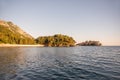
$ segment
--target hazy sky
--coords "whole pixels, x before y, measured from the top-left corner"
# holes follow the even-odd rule
[[[120,45],[120,0],[0,0],[0,19],[8,21],[11,21],[19,26],[24,30],[29,33],[34,37],[49,35],[58,34],[58,33],[65,34],[71,36],[78,42],[79,42],[87,40],[98,40],[102,42],[104,46],[105,45]]]

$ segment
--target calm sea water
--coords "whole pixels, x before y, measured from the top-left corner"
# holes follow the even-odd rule
[[[59,48],[53,47],[41,47],[43,48],[35,47],[17,47],[15,48],[0,48],[0,80],[120,80],[120,47],[72,47],[68,48],[64,47]]]

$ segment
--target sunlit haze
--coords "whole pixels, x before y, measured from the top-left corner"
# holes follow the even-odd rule
[[[58,34],[63,34],[71,36],[78,42],[80,42],[88,40],[95,40],[99,41],[104,45],[120,45],[120,0],[0,0],[0,19],[2,20],[11,21],[15,24],[19,26],[28,33],[32,35],[33,37],[37,38],[38,36],[42,36]]]

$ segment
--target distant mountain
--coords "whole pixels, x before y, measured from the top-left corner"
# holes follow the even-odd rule
[[[5,44],[34,44],[35,42],[33,37],[21,29],[21,28],[9,21],[9,22],[1,20],[0,21],[0,43]]]

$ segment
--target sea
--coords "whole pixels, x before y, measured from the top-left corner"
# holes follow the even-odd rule
[[[120,80],[120,46],[77,46],[75,47],[0,47],[0,80]]]

